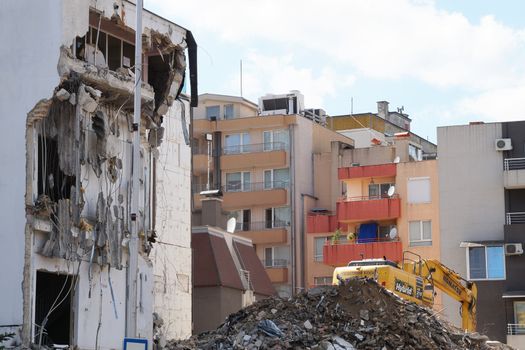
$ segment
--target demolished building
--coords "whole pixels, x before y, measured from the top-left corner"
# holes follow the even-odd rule
[[[25,346],[36,344],[67,344],[82,349],[101,349],[120,348],[129,327],[136,328],[136,335],[151,341],[154,310],[164,319],[165,324],[177,323],[173,317],[183,309],[167,309],[163,301],[183,298],[181,304],[191,304],[191,265],[164,268],[161,264],[176,251],[191,258],[190,239],[190,214],[172,204],[156,207],[159,189],[156,185],[160,177],[165,186],[179,186],[169,191],[179,206],[189,202],[190,156],[188,130],[190,105],[196,106],[196,45],[191,32],[148,11],[143,11],[142,68],[134,62],[135,2],[122,0],[63,0],[33,2],[7,1],[1,21],[10,36],[17,36],[0,54],[5,79],[0,103],[2,123],[10,128],[2,138],[0,156],[4,165],[0,180],[1,220],[5,225],[1,236],[0,261],[3,267],[0,306],[0,332],[18,332],[15,341]],[[128,266],[131,225],[137,225],[139,252],[136,286],[129,286]],[[132,193],[133,133],[140,133],[139,180],[138,193]],[[140,125],[133,122],[133,98],[135,74],[142,74],[141,96],[142,104]],[[183,307],[187,315],[178,315],[188,325],[167,330],[169,337],[185,337],[191,330],[191,307]],[[186,71],[189,71],[193,99],[182,93]],[[176,225],[163,223],[157,230],[157,221],[167,216],[162,210],[170,211],[169,218],[181,221]],[[137,303],[128,307],[130,288],[137,288]],[[179,278],[189,282],[176,284],[181,288],[161,288]],[[131,196],[139,196],[139,209],[132,213]],[[136,315],[136,324],[130,325],[129,309]],[[157,249],[159,235],[167,248]],[[170,177],[162,170],[169,168],[177,174]],[[18,24],[23,16],[29,17],[23,27]],[[170,232],[176,226],[179,232]],[[179,233],[187,238],[175,237]]]

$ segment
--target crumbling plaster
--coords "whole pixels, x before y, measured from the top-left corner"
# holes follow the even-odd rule
[[[22,325],[31,325],[34,314],[34,291],[36,270],[41,270],[72,273],[70,269],[74,262],[54,257],[45,257],[39,254],[49,233],[45,233],[47,222],[36,220],[31,210],[25,216],[24,205],[32,204],[35,199],[35,171],[37,164],[34,154],[38,144],[34,128],[40,118],[47,118],[46,114],[53,91],[61,92],[57,87],[61,79],[70,79],[72,71],[80,74],[86,84],[93,84],[109,93],[129,94],[133,86],[133,82],[123,80],[110,73],[100,77],[100,72],[74,60],[65,48],[71,44],[75,36],[85,33],[88,27],[89,3],[82,0],[42,1],[31,3],[8,0],[0,14],[0,27],[4,42],[13,43],[8,47],[0,48],[0,62],[5,69],[4,78],[9,84],[0,95],[0,118],[11,128],[1,140],[0,157],[10,166],[5,168],[0,181],[0,198],[10,198],[9,204],[3,200],[0,218],[5,224],[0,247],[0,264],[11,267],[10,273],[3,275],[3,286],[0,301],[0,331],[13,329]],[[111,269],[116,307],[120,322],[111,322],[110,316],[114,311],[106,278],[108,266],[95,264],[91,267],[82,259],[79,281],[75,294],[79,314],[75,318],[75,343],[81,348],[93,348],[93,330],[88,327],[98,323],[99,316],[111,325],[111,336],[100,334],[99,343],[101,349],[118,348],[122,340],[114,335],[123,332],[125,303],[125,270]],[[139,281],[141,288],[139,295],[139,308],[141,315],[138,320],[138,329],[141,336],[151,339],[152,333],[153,291],[152,264],[144,255],[139,258]],[[97,197],[105,181],[88,181],[82,189],[85,205],[82,215],[91,218],[96,217]],[[168,34],[173,43],[183,43],[184,31],[178,26],[162,21],[149,13],[145,13],[144,25]],[[124,134],[113,140],[109,137],[108,148],[121,149],[123,166],[122,172],[128,172],[130,153],[125,151],[130,137],[126,133],[130,123],[124,123],[118,127]],[[85,299],[86,283],[90,285],[93,292],[97,282],[103,298],[102,317],[96,306],[95,296]],[[98,178],[91,164],[83,164],[79,173],[82,180]],[[94,110],[86,107],[79,116],[78,106],[76,116],[80,118],[87,130]],[[142,204],[146,205],[150,194],[145,192],[149,171],[146,165],[142,179]],[[153,92],[146,84],[143,88],[143,99],[146,104],[153,99]],[[93,6],[113,9],[113,1],[94,1]],[[27,13],[38,13],[37,20],[19,21]],[[22,337],[26,345],[30,339],[30,327],[25,327]],[[87,131],[86,145],[93,145],[93,131]],[[19,29],[17,41],[9,40],[15,27]],[[126,1],[122,4],[131,11],[135,10],[133,4]],[[176,86],[182,82],[182,73],[175,77]],[[79,104],[79,96],[71,96],[72,104]],[[148,165],[149,154],[142,152],[143,159]],[[134,18],[128,14],[125,23],[134,22]],[[57,68],[57,52],[60,47],[60,61]],[[20,176],[25,173],[32,174],[32,178]],[[143,144],[147,145],[143,128]],[[170,93],[179,90],[171,86]],[[150,225],[149,217],[143,224]],[[115,107],[107,106],[115,113]],[[142,217],[148,217],[143,209]],[[123,116],[127,112],[118,110]],[[25,116],[32,111],[27,120]],[[72,94],[79,91],[68,91]]]

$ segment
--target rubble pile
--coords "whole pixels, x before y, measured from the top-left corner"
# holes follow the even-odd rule
[[[171,341],[165,346],[169,350],[205,349],[302,349],[335,350],[368,349],[390,350],[395,349],[511,349],[505,345],[487,344],[488,338],[477,333],[466,333],[441,321],[434,315],[434,311],[403,300],[380,286],[372,279],[352,279],[342,286],[327,286],[313,289],[286,300],[277,298],[264,299],[229,316],[218,329],[198,335],[184,341]]]

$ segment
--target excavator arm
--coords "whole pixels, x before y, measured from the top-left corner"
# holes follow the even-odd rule
[[[423,260],[421,267],[421,276],[426,277],[428,281],[448,295],[461,303],[462,328],[471,331],[476,331],[476,314],[477,288],[475,284],[465,280],[458,274],[444,265],[440,262],[436,260]]]

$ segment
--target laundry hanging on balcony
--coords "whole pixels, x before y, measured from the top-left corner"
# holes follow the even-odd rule
[[[375,242],[377,239],[377,223],[370,223],[368,224],[361,224],[359,230],[358,234],[357,243],[364,243]]]

